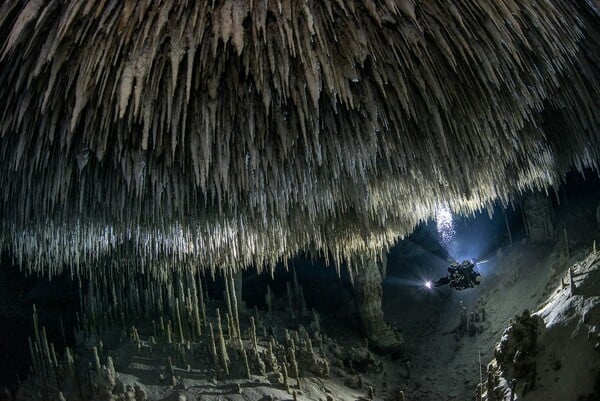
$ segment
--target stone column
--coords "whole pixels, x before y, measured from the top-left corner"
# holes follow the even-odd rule
[[[243,271],[241,269],[233,273],[233,277],[235,288],[238,309],[241,313],[245,311],[245,303],[242,298],[242,275]]]
[[[387,324],[384,319],[382,308],[382,278],[378,264],[374,259],[366,258],[356,266],[354,280],[354,294],[357,313],[360,321],[363,334],[368,340],[370,345],[374,348],[385,352],[399,350],[402,344],[402,340]]]
[[[549,197],[541,192],[535,192],[524,195],[523,206],[524,221],[527,234],[530,240],[534,242],[544,242],[555,240],[554,227],[554,212]]]

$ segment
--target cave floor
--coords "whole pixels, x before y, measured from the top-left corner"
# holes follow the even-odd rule
[[[565,290],[562,282],[568,283],[568,267],[586,258],[592,251],[590,238],[585,238],[587,245],[582,241],[572,245],[568,256],[563,242],[553,245],[531,244],[524,240],[502,248],[485,264],[479,267],[485,278],[482,285],[474,289],[461,292],[444,290],[427,292],[420,288],[412,287],[402,291],[394,291],[389,288],[397,280],[389,279],[383,302],[384,314],[403,334],[406,344],[405,360],[410,368],[410,375],[405,375],[404,390],[413,400],[452,400],[461,401],[475,399],[478,384],[486,379],[486,366],[494,357],[494,350],[511,318],[527,309],[532,312],[542,309],[551,297]],[[464,305],[469,319],[473,311],[479,320],[474,331],[459,333],[461,309]],[[564,346],[569,343],[569,333],[555,336],[554,343]],[[600,284],[595,280],[586,291],[600,295]],[[527,398],[534,400],[538,399],[555,400],[545,392],[547,398]],[[564,385],[569,389],[574,385],[565,381]]]
[[[580,262],[591,252],[589,248],[571,249],[569,260],[560,244],[554,247],[534,245],[523,241],[502,249],[481,269],[486,278],[480,287],[468,292],[446,291],[424,293],[421,289],[392,292],[386,289],[383,306],[386,316],[402,333],[406,341],[405,352],[396,358],[367,351],[364,340],[350,327],[345,328],[325,319],[322,323],[324,335],[313,344],[314,353],[328,361],[328,374],[313,374],[311,366],[301,363],[302,346],[297,347],[298,363],[302,366],[301,389],[297,389],[297,382],[290,371],[286,386],[281,374],[261,375],[255,372],[248,378],[244,377],[239,356],[231,354],[231,366],[237,366],[228,378],[221,377],[205,347],[200,342],[186,352],[176,346],[152,339],[150,326],[139,326],[141,341],[137,345],[123,338],[125,334],[119,330],[87,338],[86,349],[101,342],[114,358],[118,381],[123,394],[139,385],[151,400],[171,401],[192,400],[214,401],[221,400],[329,400],[351,401],[368,399],[370,386],[374,391],[374,400],[402,400],[401,391],[408,400],[473,400],[481,377],[485,378],[486,365],[494,356],[493,351],[510,319],[525,309],[536,311],[545,306],[545,315],[549,316],[563,304],[557,301],[568,289],[561,284],[567,274],[567,266]],[[298,344],[304,344],[304,339],[315,335],[314,318],[307,316],[289,317],[283,301],[275,304],[273,313],[257,315],[258,338],[259,352],[265,355],[271,338],[278,338],[282,350],[286,350],[286,338],[295,338]],[[463,305],[469,315],[474,311],[479,317],[475,332],[459,333],[460,314]],[[580,287],[588,294],[600,294],[600,285],[596,276]],[[173,355],[175,379],[170,380],[165,360]],[[31,392],[34,388],[25,386],[18,399],[36,399]],[[561,344],[569,333],[555,334],[554,344]],[[244,320],[257,311],[244,310],[240,319]],[[552,324],[557,325],[561,318],[554,316]],[[580,273],[578,280],[582,281],[586,278]],[[99,400],[110,399],[94,396]]]

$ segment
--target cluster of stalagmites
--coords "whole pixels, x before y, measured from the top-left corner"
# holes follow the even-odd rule
[[[535,389],[537,377],[536,363],[537,343],[538,338],[545,327],[544,321],[538,315],[531,315],[526,309],[522,314],[511,319],[510,326],[503,332],[501,341],[497,345],[495,351],[495,358],[487,367],[487,376],[484,382],[479,385],[478,392],[478,399],[489,401],[500,401],[508,399],[512,400],[522,396]]]
[[[486,312],[481,301],[481,299],[469,313],[466,307],[460,302],[459,316],[458,317],[459,323],[457,327],[450,331],[445,333],[446,334],[454,333],[455,337],[457,341],[466,335],[471,337],[479,335],[487,328],[488,324],[486,320]]]
[[[286,390],[292,395],[301,394],[303,378],[328,378],[332,368],[347,377],[346,384],[365,391],[365,400],[373,399],[374,389],[361,375],[370,371],[382,371],[369,352],[368,345],[344,350],[335,340],[322,333],[319,315],[306,307],[302,290],[295,277],[284,299],[275,299],[271,290],[266,294],[267,311],[249,310],[242,306],[237,295],[234,275],[225,274],[224,302],[210,300],[199,276],[179,276],[169,285],[138,281],[125,284],[117,282],[91,283],[82,299],[82,313],[77,315],[75,334],[77,344],[76,353],[68,348],[60,358],[42,328],[38,327],[37,315],[34,308],[34,338],[29,340],[33,364],[30,377],[21,389],[17,400],[92,400],[105,401],[116,400],[147,401],[149,389],[140,383],[122,383],[117,375],[119,369],[128,366],[132,356],[141,356],[159,369],[150,371],[155,384],[170,387],[176,390],[185,388],[182,376],[208,382],[231,380],[252,380],[265,377],[274,387]],[[280,328],[281,316],[288,314],[284,322],[294,321],[294,329]]]
[[[241,1],[122,1],[118,2],[17,0],[0,4],[0,241],[21,261],[28,258],[33,270],[91,267],[105,256],[135,255],[139,270],[160,258],[217,267],[273,264],[302,250],[323,251],[338,262],[360,253],[375,253],[429,217],[442,202],[456,211],[466,213],[489,205],[497,196],[508,202],[515,191],[552,184],[571,166],[594,166],[598,160],[600,95],[598,10],[595,2],[490,0],[443,2],[433,0]]]

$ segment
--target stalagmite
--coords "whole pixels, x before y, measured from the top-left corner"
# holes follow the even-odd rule
[[[93,347],[93,351],[95,363],[95,368],[97,372],[100,372],[101,368],[101,366],[99,357],[97,347]]]
[[[401,346],[402,342],[398,335],[388,326],[384,319],[381,303],[382,297],[381,277],[377,261],[370,258],[357,259],[355,263],[361,263],[356,269],[353,288],[354,290],[356,308],[361,324],[363,333],[367,338],[372,346],[378,349],[388,351],[398,350]]]
[[[566,228],[565,230],[564,228],[565,251],[567,260],[571,259],[570,258],[570,250],[568,237]]]
[[[185,340],[181,318],[180,308],[179,304],[179,300],[177,297],[175,300],[175,305],[177,321],[180,344],[185,342]]]
[[[573,267],[571,265],[568,270],[569,279],[569,283],[570,295],[572,296],[576,294],[577,287],[575,282],[574,279]]]
[[[169,320],[167,323],[167,341],[170,345],[172,342],[172,334],[171,323]]]
[[[237,337],[237,332],[235,329],[235,325],[233,321],[234,312],[233,311],[234,305],[232,301],[232,288],[231,284],[232,280],[231,275],[228,271],[224,275],[224,287],[225,285],[224,297],[226,302],[227,310],[226,316],[227,326],[228,330],[227,331],[230,339]]]
[[[192,279],[191,303],[192,303],[191,307],[193,315],[194,323],[194,333],[196,338],[199,339],[202,335],[202,325],[200,315],[200,308],[198,298],[198,294],[194,279]]]
[[[159,318],[159,323],[160,333],[162,334],[166,334],[166,330],[163,317],[162,314]]]
[[[282,365],[283,381],[284,381],[283,383],[286,390],[288,393],[290,390],[289,383],[289,379],[287,367],[285,361]]]
[[[223,368],[226,375],[229,375],[229,358],[227,352],[225,341],[222,328],[220,313],[219,309],[216,309],[217,318],[217,322],[219,347],[220,359],[222,368]]]
[[[251,373],[248,361],[247,354],[245,349],[243,349],[239,352],[241,352],[243,362],[245,371],[246,378],[249,379],[251,378]]]
[[[41,372],[41,368],[37,358],[37,355],[35,351],[34,346],[32,342],[30,337],[28,338],[30,354],[32,362],[33,373],[39,373]]]
[[[213,327],[212,323],[209,323],[210,340],[209,344],[210,350],[213,360],[214,366],[217,367],[219,366],[219,358],[218,360],[216,341],[214,335]]]
[[[225,317],[225,319],[227,323],[227,330],[228,338],[226,338],[230,341],[233,340],[236,336],[236,331],[234,327],[234,323],[232,318],[230,314],[226,312]]]
[[[300,288],[300,298],[299,300],[300,304],[300,308],[302,316],[306,316],[309,314],[304,295],[304,292],[302,288]]]
[[[235,283],[237,274],[236,275],[232,275],[229,281],[230,285],[231,301],[233,309],[232,313],[232,318],[233,328],[235,333],[235,337],[239,339],[240,345],[242,344],[240,324],[239,317],[239,301],[241,301],[241,298],[238,301],[238,296]],[[240,277],[240,287],[241,285],[241,275]],[[239,295],[241,296],[241,291]]]
[[[65,350],[64,354],[65,364],[66,362],[68,376],[73,377],[74,377],[75,373],[74,372],[74,360],[70,348],[66,347]]]
[[[236,301],[236,307],[238,311],[245,311],[245,306],[242,295],[243,289],[243,272],[240,268],[232,274],[232,284],[234,288],[234,293]]]
[[[368,392],[367,393],[367,399],[372,400],[374,400],[374,391],[373,387],[369,385],[367,388]]]
[[[205,322],[207,321],[206,314],[206,310],[204,296],[204,291],[202,285],[202,283],[199,278],[198,288],[199,292],[200,309],[201,311],[202,317],[202,321]]]
[[[316,332],[320,332],[321,331],[319,315],[318,314],[314,309],[312,309],[313,319],[314,328]]]
[[[274,300],[273,294],[271,290],[270,286],[267,286],[267,291],[265,297],[265,301],[269,315],[272,315],[273,309],[273,298]]]
[[[502,210],[505,223],[508,236],[509,240],[509,245],[512,246],[513,244],[513,242],[512,235],[505,208],[502,209]]]
[[[176,383],[177,379],[176,377],[174,368],[171,357],[167,357],[167,367],[169,375],[170,382],[173,387]]]
[[[273,343],[271,340],[268,344],[267,354],[268,356],[268,361],[271,366],[272,371],[273,370],[278,370],[279,364],[278,366],[277,359],[274,354],[273,349]],[[286,363],[282,364],[285,365],[285,364]]]
[[[258,347],[256,332],[255,320],[253,316],[251,316],[250,319],[250,339],[252,343],[253,348],[256,350]]]

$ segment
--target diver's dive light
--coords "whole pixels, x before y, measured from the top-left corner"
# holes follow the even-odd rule
[[[430,281],[426,281],[425,284],[424,284],[427,289],[431,289],[432,287],[432,282]]]

